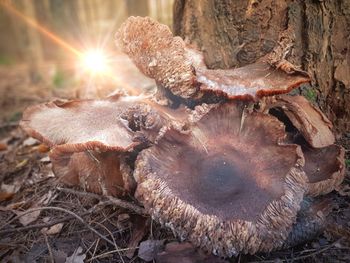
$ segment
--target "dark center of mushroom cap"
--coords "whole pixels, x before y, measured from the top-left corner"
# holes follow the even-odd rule
[[[186,145],[172,145],[172,151],[158,155],[169,165],[162,164],[165,170],[159,171],[158,168],[154,170],[167,184],[173,193],[183,201],[191,205],[204,214],[215,215],[223,220],[231,220],[238,219],[250,221],[256,221],[269,203],[280,198],[284,192],[283,186],[284,182],[284,177],[277,175],[273,172],[274,168],[268,165],[264,166],[259,165],[258,160],[255,160],[251,157],[256,154],[225,142],[217,141],[215,145],[208,145],[208,153],[203,149]],[[283,174],[287,173],[286,169],[289,169],[290,162],[287,160],[288,164],[283,169],[277,168]],[[157,158],[152,161],[150,167],[157,167],[154,162],[161,160]]]

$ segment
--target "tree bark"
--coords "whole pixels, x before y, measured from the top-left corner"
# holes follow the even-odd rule
[[[302,88],[298,91],[318,104],[333,122],[338,132],[345,132],[350,130],[350,1],[346,0],[293,0],[282,1],[276,0],[175,0],[174,7],[174,33],[181,36],[190,44],[201,50],[204,54],[206,64],[211,68],[226,68],[237,67],[252,63],[274,50],[282,51],[280,59],[285,59],[307,71],[312,77],[311,88]]]

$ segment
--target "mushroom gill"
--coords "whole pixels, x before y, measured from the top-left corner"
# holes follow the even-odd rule
[[[150,77],[155,79],[160,86],[170,90],[173,94],[185,98],[199,98],[206,94],[213,94],[231,99],[246,99],[253,100],[264,96],[287,93],[301,84],[310,81],[309,77],[297,72],[294,74],[288,74],[281,70],[271,67],[269,63],[262,61],[246,66],[240,68],[224,70],[214,70],[208,69],[204,63],[201,53],[187,47],[181,38],[173,36],[169,28],[149,18],[135,17],[130,17],[123,24],[116,35],[116,44],[130,57],[141,72]]]
[[[142,151],[137,158],[134,176],[138,182],[136,196],[154,218],[172,228],[175,233],[183,239],[187,239],[206,250],[222,256],[232,256],[241,252],[252,253],[259,251],[269,251],[280,246],[287,237],[293,224],[306,188],[306,178],[302,168],[304,160],[299,146],[292,144],[280,144],[285,134],[283,124],[273,117],[260,113],[251,113],[246,116],[242,124],[241,120],[242,112],[235,104],[225,104],[213,108],[197,122],[192,125],[188,134],[183,134],[175,130],[168,130],[159,142],[151,148]]]

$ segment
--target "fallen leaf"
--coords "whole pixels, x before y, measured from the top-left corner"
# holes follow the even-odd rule
[[[14,211],[17,216],[20,216],[19,221],[23,226],[26,226],[35,221],[39,216],[41,212],[40,210],[38,210],[28,213],[25,212],[27,211]]]
[[[4,143],[0,143],[0,151],[4,151],[7,150],[7,145]]]
[[[37,210],[32,212],[26,213],[26,211],[19,211],[13,210],[13,212],[17,214],[18,216],[22,216],[19,219],[20,223],[24,226],[26,226],[31,223],[37,220],[41,212],[41,210],[39,209]],[[52,191],[47,192],[42,198],[32,205],[29,209],[38,208],[42,205],[46,205],[58,195],[56,194],[55,196]]]
[[[65,263],[84,263],[84,259],[86,258],[86,254],[82,254],[83,250],[81,247],[78,247],[71,256],[66,258]]]
[[[141,241],[138,252],[138,257],[146,261],[147,262],[154,260],[159,252],[160,252],[163,247],[165,241],[163,240],[147,240],[142,242]]]
[[[17,169],[24,167],[28,162],[28,159],[25,159],[21,161],[22,162],[17,163],[16,168]]]
[[[54,235],[60,233],[62,229],[64,224],[63,223],[59,223],[57,224],[52,226],[48,228],[44,227],[46,228],[41,229],[41,233],[49,235]]]
[[[23,146],[33,146],[39,143],[39,141],[31,137],[27,138],[27,139],[23,141]]]
[[[18,184],[11,184],[13,185],[2,183],[0,189],[0,202],[11,199],[14,195],[16,193],[17,193],[21,186]]]
[[[41,144],[37,146],[36,149],[38,152],[43,153],[49,152],[50,148],[46,145],[45,144]]]
[[[67,255],[64,251],[53,249],[52,252],[54,260],[55,263],[65,263],[67,256]]]
[[[124,213],[119,215],[118,216],[117,221],[117,225],[118,229],[122,230],[126,229],[130,227],[130,218],[129,214]]]
[[[150,218],[141,216],[139,215],[135,215],[131,218],[132,224],[132,230],[130,238],[127,246],[129,249],[126,253],[125,255],[130,259],[133,257],[135,252],[136,248],[140,242],[147,233],[150,225]]]

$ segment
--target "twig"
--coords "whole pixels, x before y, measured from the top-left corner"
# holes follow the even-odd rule
[[[107,255],[120,252],[127,251],[133,249],[137,249],[140,247],[135,247],[133,248],[126,248],[115,250],[109,251],[105,253],[98,255],[89,259],[88,262],[92,262],[91,261],[96,259],[99,258],[103,257]]]
[[[112,239],[113,240],[115,249],[118,251],[118,254],[122,262],[125,263],[123,258],[120,252],[119,251],[120,249],[116,243],[115,239],[112,232],[105,226],[102,224],[98,222],[94,221],[93,223],[94,223],[98,225],[103,228],[108,232]]]
[[[45,241],[49,252],[50,258],[51,263],[55,263],[51,247],[48,241],[48,238],[46,234],[43,234],[44,236]]]
[[[104,196],[92,193],[86,192],[78,191],[71,189],[58,187],[57,189],[64,192],[82,196],[85,196],[93,198],[100,200],[106,199],[110,201],[111,201],[111,203],[117,206],[134,212],[141,215],[145,215],[146,213],[142,207],[132,203],[110,196]]]
[[[41,210],[55,210],[67,213],[73,216],[77,219],[83,224],[91,231],[93,232],[108,243],[114,246],[114,243],[110,240],[101,234],[87,223],[85,221],[83,218],[73,212],[60,207],[55,207],[50,206],[46,207],[34,208],[30,209],[26,210],[26,211],[10,220],[1,227],[0,228],[1,229],[3,228],[12,222],[29,213],[30,213]]]
[[[311,253],[304,255],[291,258],[292,262],[297,261],[311,257],[319,254],[333,247],[336,243],[340,241],[342,239],[338,239],[338,240],[334,242],[329,245],[328,245],[321,249]],[[273,260],[263,260],[261,261],[253,261],[248,263],[273,263],[277,261]],[[281,262],[288,262],[289,259],[280,259]]]
[[[32,230],[41,229],[46,227],[48,228],[57,224],[69,221],[77,218],[75,217],[70,215],[61,219],[55,220],[50,222],[32,225],[14,228],[4,230],[0,230],[0,235],[8,234],[11,233],[16,232],[20,232]],[[95,209],[90,209],[87,211],[81,214],[80,217],[82,217],[91,214],[92,212],[96,212],[96,206],[110,204],[110,202],[105,202],[107,203],[100,203],[94,206]],[[5,224],[4,226],[0,227],[0,229],[4,228]]]

